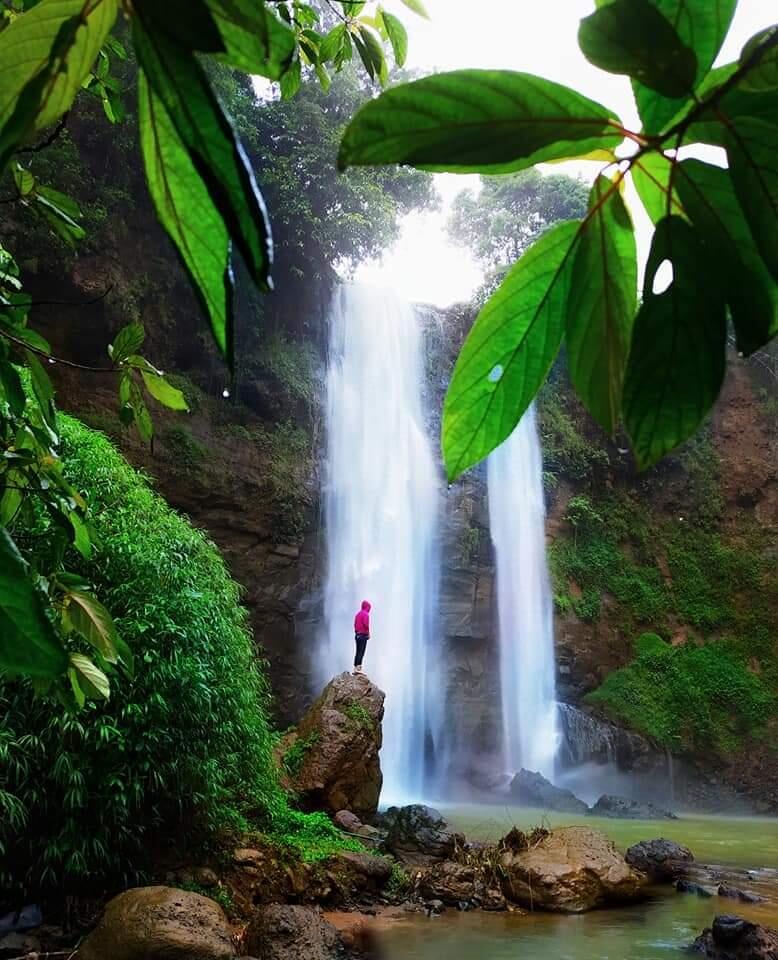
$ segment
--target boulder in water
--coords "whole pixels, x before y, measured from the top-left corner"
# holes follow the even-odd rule
[[[503,874],[503,892],[507,900],[528,908],[557,912],[578,913],[604,906],[635,901],[643,897],[647,878],[629,866],[604,834],[586,827],[568,827],[552,831],[524,850],[515,844],[503,848],[501,859]]]
[[[696,882],[683,879],[679,879],[676,883],[676,890],[681,893],[694,894],[702,898],[711,898],[715,895],[715,890],[704,886]]]
[[[587,804],[580,800],[569,790],[555,786],[540,773],[522,769],[516,775],[510,783],[510,794],[519,804],[549,810],[572,813],[585,814],[588,810]]]
[[[345,809],[350,811],[360,819],[369,817],[376,813],[382,782],[379,754],[381,744],[385,694],[364,675],[343,673],[328,683],[320,696],[305,714],[293,736],[286,743],[287,772],[291,788],[297,795],[300,806],[307,810],[324,810],[333,815]],[[294,756],[294,763],[289,763],[289,756]]]
[[[419,864],[451,858],[458,843],[464,843],[464,838],[451,831],[449,825],[437,810],[420,804],[415,804],[401,807],[391,807],[376,820],[378,826],[386,831],[385,848],[406,863]]]
[[[691,947],[691,952],[701,955],[709,960],[776,960],[778,956],[778,930],[750,922],[737,916],[723,915],[715,917],[711,928],[706,928]]]
[[[319,908],[296,905],[272,904],[259,909],[246,929],[244,936],[244,949],[261,960],[336,960],[343,957],[343,945],[337,929],[324,918]]]
[[[754,893],[722,883],[718,888],[718,896],[723,898],[736,899],[746,903],[759,903],[764,901],[764,898]]]
[[[589,815],[623,819],[678,819],[677,815],[669,811],[660,808],[649,802],[642,802],[619,796],[603,794],[589,811]]]
[[[671,840],[659,838],[640,842],[627,849],[625,856],[626,862],[636,869],[646,874],[656,882],[671,882],[683,875],[694,861],[694,856],[688,848]]]
[[[230,960],[235,956],[228,921],[221,907],[211,899],[195,893],[165,886],[131,888],[109,901],[98,925],[89,935],[78,950],[78,960]]]

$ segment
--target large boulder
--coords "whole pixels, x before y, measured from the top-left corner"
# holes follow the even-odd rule
[[[390,807],[377,821],[379,826],[386,831],[385,848],[397,857],[407,863],[420,864],[452,858],[458,844],[464,843],[464,838],[452,832],[447,822],[437,810],[421,804],[414,804],[401,807]]]
[[[623,797],[611,795],[602,795],[589,811],[589,815],[623,819],[678,819],[674,813],[660,808],[651,803],[638,801]]]
[[[297,795],[302,808],[308,810],[325,810],[333,815],[346,808],[362,820],[376,813],[382,783],[379,753],[382,742],[382,728],[385,694],[364,676],[343,673],[332,680],[304,716],[294,734],[285,741],[286,770],[291,788]]]
[[[715,918],[711,928],[706,928],[691,947],[691,951],[711,960],[778,960],[778,930],[768,927],[755,924],[736,916],[723,915]]]
[[[686,873],[689,867],[694,861],[694,856],[688,848],[671,840],[659,838],[637,843],[627,849],[625,859],[629,865],[649,876],[655,882],[671,882]]]
[[[273,904],[259,909],[244,932],[244,950],[257,960],[333,960],[343,957],[343,945],[337,929],[324,918],[319,908],[296,905]]]
[[[78,960],[229,960],[235,956],[228,921],[221,907],[211,899],[195,893],[165,886],[132,888],[109,901],[98,925],[82,944],[78,952]]]
[[[515,775],[510,785],[510,794],[518,804],[547,810],[583,814],[588,811],[588,805],[579,799],[569,790],[555,786],[540,773],[522,769]]]
[[[508,900],[529,908],[568,913],[580,913],[597,907],[634,901],[642,898],[647,881],[646,877],[629,866],[610,840],[601,832],[585,827],[567,827],[556,830],[527,845],[504,841],[501,859],[503,874],[503,893]]]

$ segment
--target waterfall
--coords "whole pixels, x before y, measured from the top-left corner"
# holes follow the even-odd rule
[[[384,798],[418,800],[430,775],[436,735],[442,726],[441,683],[434,618],[437,605],[439,566],[437,554],[438,476],[426,431],[422,408],[423,372],[421,338],[416,311],[392,292],[355,283],[338,289],[330,317],[331,340],[327,382],[327,453],[324,497],[328,564],[325,588],[325,635],[318,651],[318,669],[321,682],[350,667],[354,655],[353,616],[364,598],[372,603],[370,639],[365,660],[365,673],[387,694],[381,759],[384,776]]]
[[[489,522],[496,556],[499,628],[499,662],[502,709],[502,744],[504,771],[512,773],[523,767],[553,779],[557,739],[557,709],[555,699],[555,677],[552,600],[546,560],[545,533],[545,508],[542,478],[542,458],[534,411],[531,406],[508,439],[490,455],[488,462]]]

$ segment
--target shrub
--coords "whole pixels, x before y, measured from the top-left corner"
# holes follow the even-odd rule
[[[336,843],[335,831],[324,818],[310,818],[291,810],[278,784],[272,757],[274,739],[267,723],[268,687],[261,662],[257,661],[238,590],[215,547],[184,519],[172,511],[104,437],[63,415],[64,458],[68,477],[88,498],[99,546],[89,563],[74,554],[67,564],[91,581],[134,653],[136,668],[132,681],[113,673],[111,698],[73,715],[34,694],[28,681],[0,680],[0,885],[37,889],[65,884],[71,889],[132,882],[148,868],[150,851],[161,841],[168,845],[185,837],[189,850],[235,837],[249,826],[275,832],[285,842],[318,849]],[[26,535],[41,556],[51,545],[51,532],[39,518]]]
[[[194,436],[188,426],[176,425],[165,429],[161,435],[165,446],[172,459],[176,461],[176,466],[183,470],[187,470],[197,467],[207,456],[207,450]]]

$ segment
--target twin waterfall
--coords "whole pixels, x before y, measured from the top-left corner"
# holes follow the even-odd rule
[[[421,402],[425,382],[422,338],[415,310],[390,292],[354,283],[338,290],[332,309],[327,391],[327,452],[324,491],[328,565],[324,599],[325,626],[317,660],[321,682],[350,667],[353,656],[353,616],[364,598],[373,604],[365,671],[387,695],[382,756],[384,800],[405,802],[445,791],[445,753],[446,663],[438,606],[440,567],[439,526],[445,488]],[[490,457],[488,468],[490,525],[496,553],[499,625],[499,668],[502,709],[502,760],[507,774],[525,767],[553,777],[557,736],[551,599],[546,568],[541,456],[534,416],[531,410],[508,441]]]

